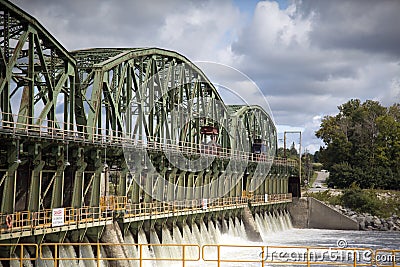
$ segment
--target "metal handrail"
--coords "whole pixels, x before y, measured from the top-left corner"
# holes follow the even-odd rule
[[[6,261],[10,262],[19,261],[19,266],[22,267],[24,266],[24,261],[28,260],[32,261],[33,260],[37,260],[39,255],[38,245],[36,244],[0,244],[0,251],[8,250],[10,251],[14,250],[15,257],[14,255],[10,255],[9,257],[1,257],[0,255],[0,261]],[[25,257],[24,248],[28,248],[30,252],[33,256],[28,255],[28,257]],[[14,266],[16,265],[11,265]]]
[[[380,267],[381,266],[400,267],[400,250],[379,249],[377,249],[374,254],[375,264],[375,265]]]
[[[228,148],[219,148],[217,155],[201,152],[201,144],[163,138],[148,136],[141,136],[137,135],[132,139],[133,134],[120,131],[61,122],[45,119],[38,120],[37,118],[9,113],[2,112],[0,122],[0,130],[15,135],[37,136],[43,138],[48,138],[66,141],[71,141],[89,143],[101,145],[106,145],[130,148],[149,149],[165,151],[169,151],[172,153],[176,153],[180,152],[190,154],[203,155],[212,157],[217,156],[221,158],[225,158],[270,164],[286,165],[292,167],[296,166],[296,161],[289,159],[283,159],[271,157],[266,155],[261,157],[250,152],[237,150]],[[22,117],[27,121],[37,121],[39,124],[22,123],[17,120]],[[13,117],[14,121],[2,119],[5,117]],[[153,140],[160,140],[159,142]],[[83,129],[80,131],[77,129]]]
[[[373,250],[369,248],[352,248],[304,246],[273,246],[253,245],[207,244],[202,246],[202,260],[206,262],[215,262],[219,267],[223,263],[259,263],[263,267],[271,264],[304,266],[321,265],[344,266],[371,266],[375,259]],[[235,252],[242,256],[239,258],[233,258],[231,253],[227,256],[225,252],[231,252],[232,249],[238,250],[243,249],[246,253]],[[342,253],[341,257],[330,257],[328,253],[332,253],[336,256]],[[206,257],[211,254],[215,257]],[[368,255],[364,258],[362,258],[363,255]],[[367,263],[365,259],[369,260]]]
[[[37,244],[0,244],[0,250],[5,251],[14,251],[14,255],[9,257],[0,258],[0,260],[15,261],[19,261],[21,267],[26,260],[34,261],[32,260],[52,261],[56,267],[63,261],[69,260],[90,261],[94,261],[99,267],[103,261],[137,261],[141,267],[147,261],[159,262],[164,261],[176,262],[181,263],[183,267],[188,263],[200,262],[213,263],[217,266],[228,263],[258,263],[263,267],[272,264],[282,265],[311,266],[319,265],[330,266],[386,266],[399,267],[399,262],[398,258],[400,250],[361,248],[322,247],[318,246],[270,246],[258,245],[206,244],[201,246],[197,244],[138,244],[116,243],[43,243],[38,246]],[[180,252],[170,257],[147,256],[144,252],[149,246],[154,248],[158,247],[165,248],[180,247]],[[60,254],[61,246],[65,248],[70,246],[77,248],[88,247],[92,250],[95,250],[94,256],[85,256],[79,254],[73,257]],[[117,247],[130,251],[134,248],[138,252],[137,256],[130,257],[123,254],[113,257],[100,254],[101,250],[108,247]],[[383,265],[379,257],[385,255],[391,255]],[[49,249],[53,252],[51,256],[46,256],[44,251]],[[25,254],[23,250],[28,250],[31,255]],[[236,252],[232,254],[232,249]]]
[[[265,204],[269,204],[287,202],[291,202],[292,195],[290,194],[275,194],[269,195],[266,202],[265,195],[257,195],[234,197],[212,198],[205,199],[179,200],[168,202],[145,202],[133,204],[128,201],[126,196],[112,196],[102,197],[100,201],[100,206],[96,207],[85,206],[80,208],[67,207],[63,208],[64,213],[62,226],[75,226],[82,224],[113,220],[115,215],[122,213],[124,218],[128,218],[139,217],[148,215],[152,216],[166,214],[173,216],[178,216],[188,212],[196,213],[197,212],[210,211],[223,208],[241,208],[245,206],[249,203],[254,204],[260,203]],[[21,211],[10,214],[0,214],[0,234],[7,233],[15,233],[36,230],[41,230],[53,227],[52,214],[54,209],[46,209],[35,212],[25,211]]]
[[[54,262],[54,266],[58,266],[59,263],[65,260],[79,260],[86,261],[84,260],[96,261],[97,266],[102,266],[99,264],[103,261],[139,261],[140,267],[146,261],[166,261],[181,262],[183,267],[185,267],[187,262],[197,262],[201,260],[200,255],[200,246],[196,244],[148,244],[106,243],[42,243],[39,248],[39,256],[41,260]],[[97,252],[95,257],[82,257],[79,255],[76,257],[64,257],[57,255],[60,247],[71,246],[80,247],[89,246],[96,249]],[[181,257],[146,257],[144,251],[148,246],[155,247],[161,247],[165,248],[172,247],[177,247],[181,249]],[[137,247],[138,255],[137,257],[126,257],[122,258],[118,257],[101,256],[100,252],[102,247],[124,247],[130,250]],[[56,256],[48,257],[44,256],[42,252],[44,246],[50,247]],[[188,251],[189,247],[193,251],[195,248],[195,257],[190,257]]]

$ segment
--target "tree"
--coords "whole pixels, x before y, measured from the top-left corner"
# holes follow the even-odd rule
[[[298,153],[295,147],[295,143],[293,142],[291,146],[289,152],[291,157],[292,156],[298,156]]]
[[[363,188],[368,187],[376,187],[398,189],[400,184],[393,182],[399,180],[400,172],[400,105],[396,104],[388,108],[384,107],[377,101],[368,100],[363,103],[357,99],[353,99],[338,107],[339,113],[335,116],[327,116],[323,118],[320,128],[316,133],[317,137],[322,139],[325,145],[320,151],[319,160],[331,173],[330,181],[339,187],[347,187],[354,182]]]

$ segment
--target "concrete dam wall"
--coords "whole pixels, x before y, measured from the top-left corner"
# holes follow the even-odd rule
[[[349,217],[342,214],[338,211],[332,208],[320,201],[314,198],[308,197],[310,198],[302,198],[295,200],[288,206],[289,212],[291,216],[292,222],[294,227],[299,228],[331,229],[336,230],[359,230],[359,226],[357,221],[352,219]]]

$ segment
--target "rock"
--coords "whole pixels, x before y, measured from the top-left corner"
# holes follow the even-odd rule
[[[359,229],[362,230],[366,230],[366,228],[365,221],[360,221],[359,224]]]
[[[385,222],[381,225],[383,226],[379,229],[383,231],[388,231],[389,230],[389,226],[387,222]]]
[[[381,220],[378,218],[374,218],[373,222],[372,222],[374,226],[379,227],[382,225]]]
[[[370,231],[374,230],[385,231],[400,231],[400,218],[398,215],[394,214],[387,219],[383,219],[365,212],[363,213],[358,213],[348,208],[337,205],[329,205],[335,209],[339,212],[357,221],[359,225],[359,230],[366,230]]]
[[[354,215],[357,216],[357,214],[353,211],[348,211],[347,215],[348,213],[348,217],[349,215],[350,217]]]
[[[391,220],[393,219],[390,219],[386,221],[388,225],[389,230],[392,230],[393,229],[395,225],[393,221]]]
[[[357,216],[356,218],[357,222],[360,222],[358,223],[363,222],[365,225],[365,217],[363,216]]]

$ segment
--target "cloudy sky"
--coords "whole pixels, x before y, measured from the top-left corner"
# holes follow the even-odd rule
[[[386,106],[400,101],[400,0],[343,0],[331,1],[309,0],[298,1],[214,0],[205,1],[193,0],[152,0],[148,1],[132,0],[28,0],[11,0],[17,5],[35,17],[69,50],[93,47],[159,47],[177,51],[193,61],[213,61],[233,67],[244,73],[257,84],[269,103],[279,130],[303,130],[303,146],[312,152],[318,149],[321,143],[313,134],[319,128],[321,116],[337,114],[337,107],[352,98],[377,100]],[[299,142],[298,136],[288,136],[288,142]]]

